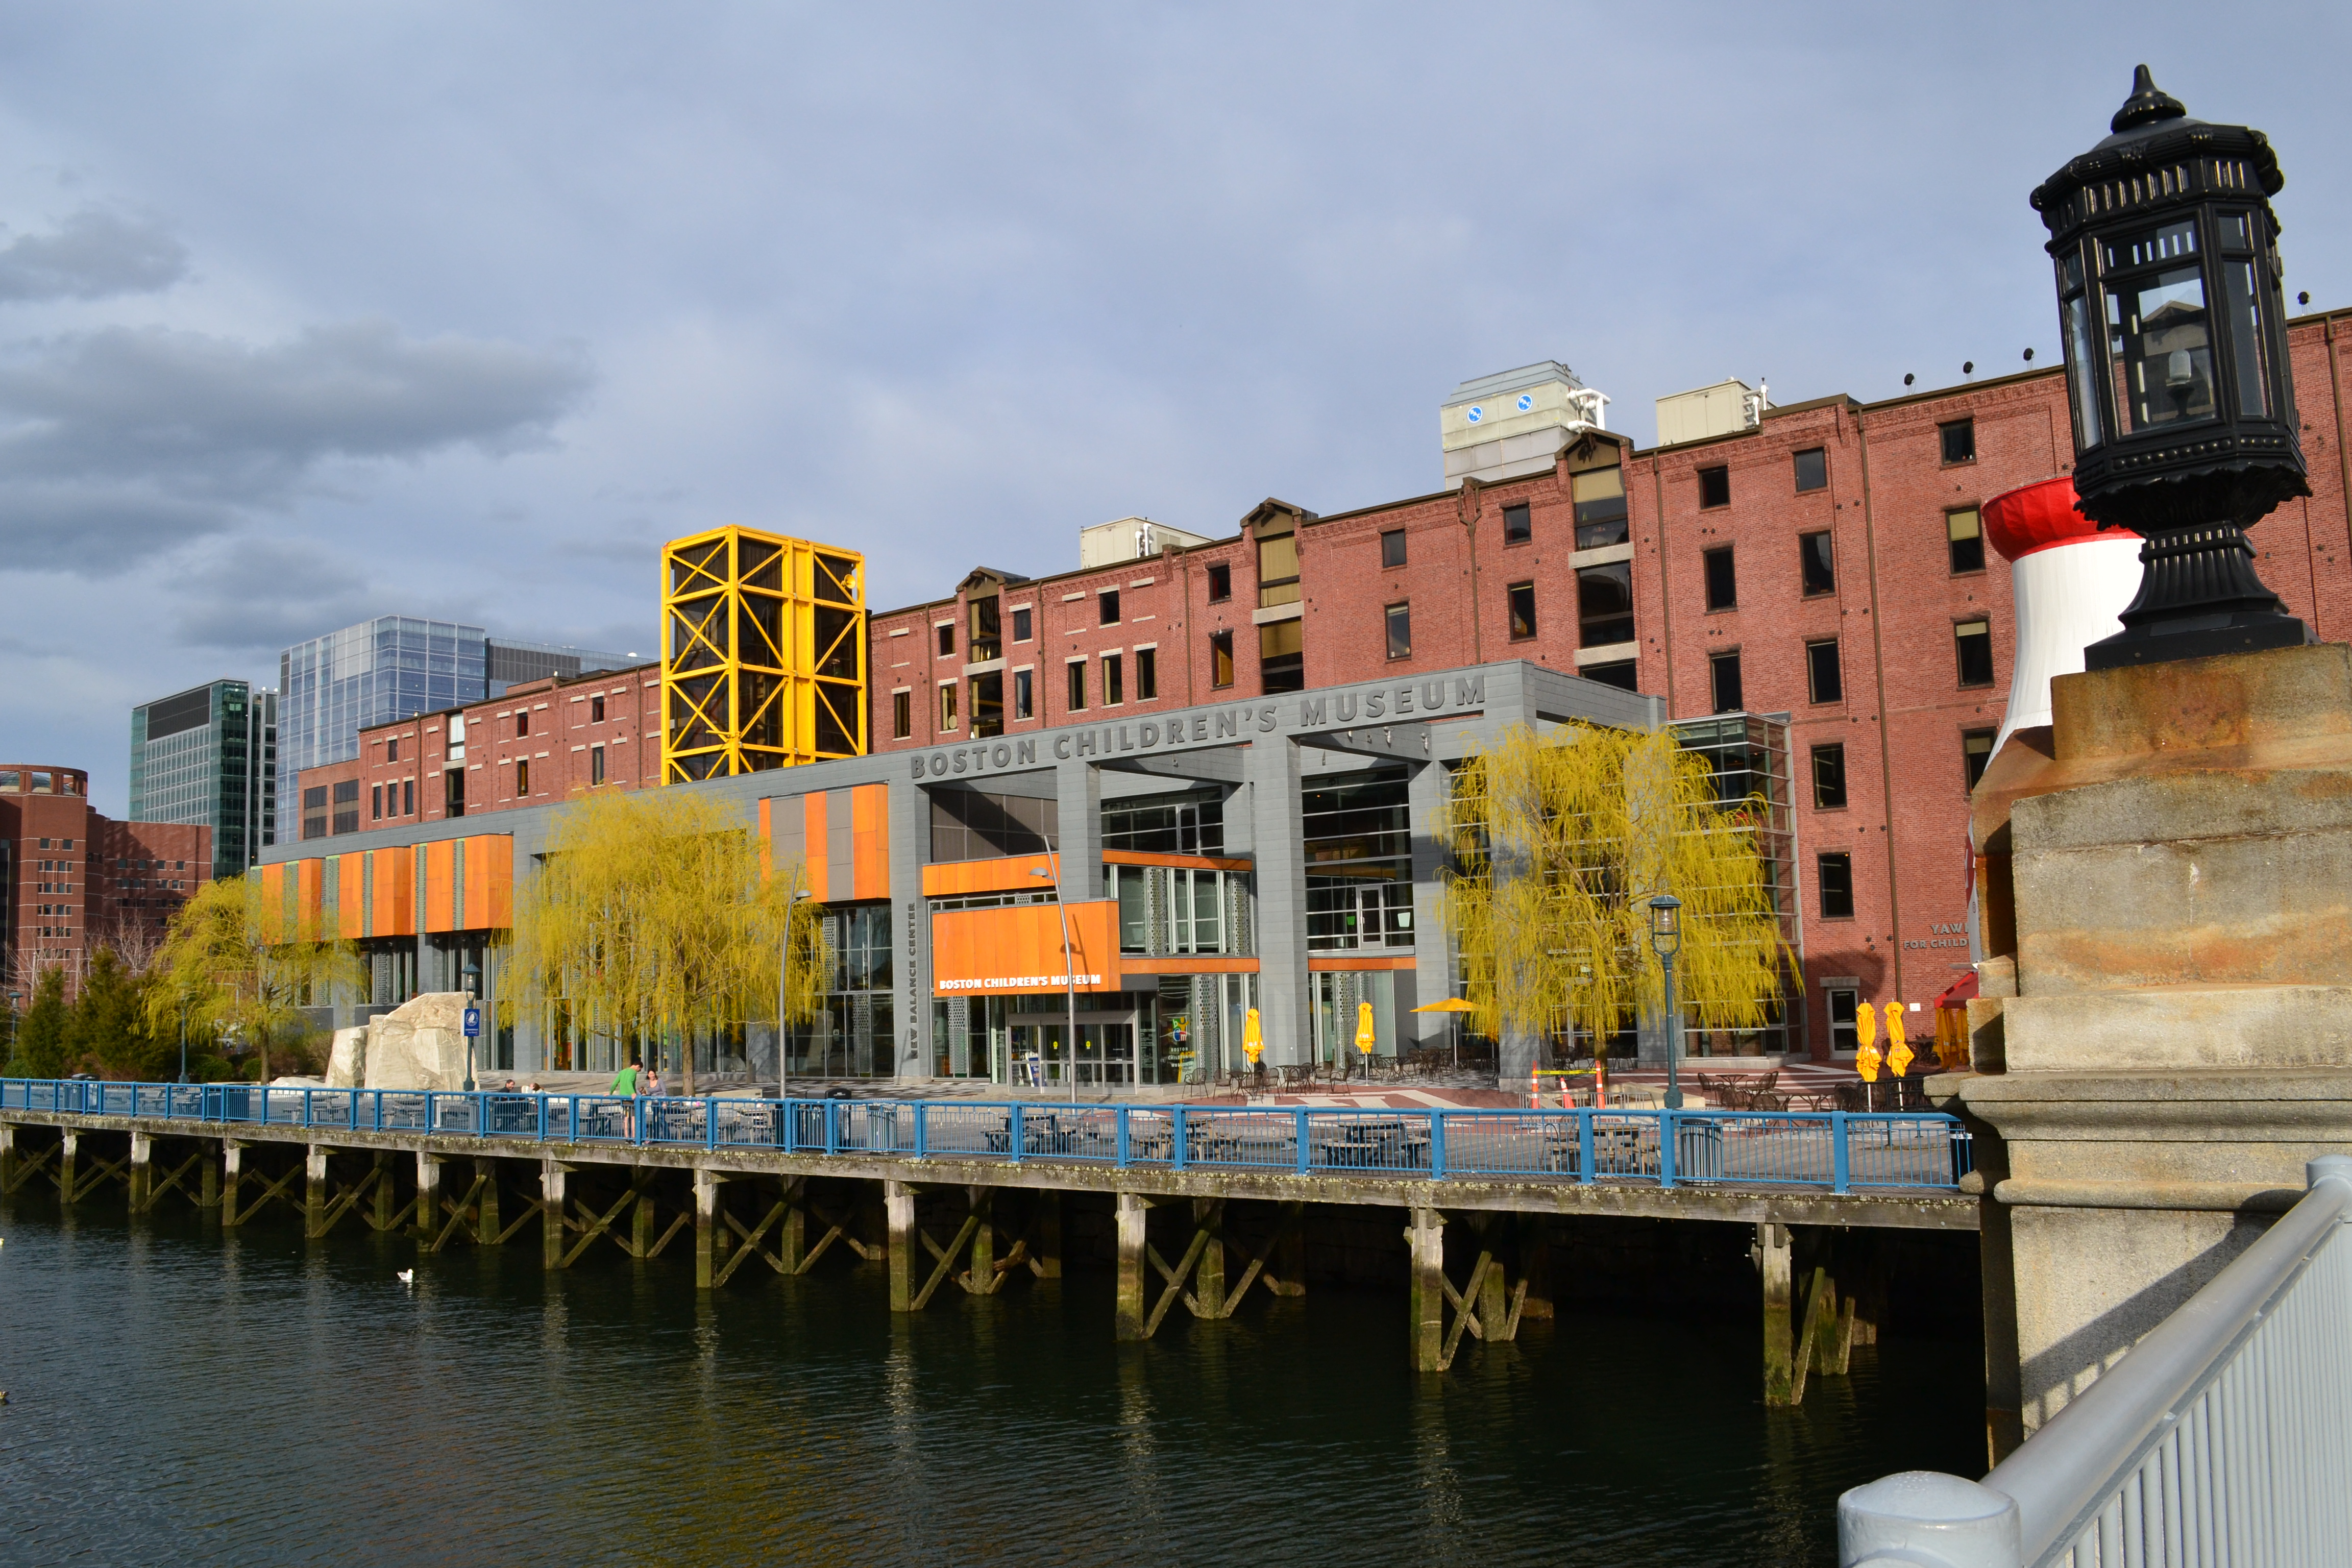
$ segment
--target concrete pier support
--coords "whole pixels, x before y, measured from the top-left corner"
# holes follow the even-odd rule
[[[895,1181],[884,1182],[889,1310],[893,1312],[911,1311],[914,1287],[911,1276],[917,1267],[915,1212],[916,1189],[910,1184]]]
[[[239,1197],[245,1145],[225,1139],[220,1189],[220,1208],[224,1226],[233,1227],[241,1222]]]
[[[1223,1198],[1195,1198],[1192,1205],[1196,1226],[1203,1240],[1192,1280],[1196,1316],[1213,1320],[1225,1316],[1226,1280]]]
[[[1123,1192],[1117,1194],[1116,1226],[1116,1261],[1117,1274],[1114,1337],[1118,1342],[1134,1342],[1145,1339],[1145,1300],[1149,1203],[1141,1194]]]
[[[151,1200],[152,1174],[152,1138],[146,1133],[134,1131],[130,1136],[130,1150],[128,1172],[129,1210],[134,1214],[143,1212]]]
[[[974,1294],[989,1294],[996,1280],[994,1210],[995,1188],[975,1185],[967,1187],[968,1208],[974,1224],[970,1246],[967,1292]]]
[[[1757,1227],[1756,1255],[1761,1276],[1764,1398],[1767,1405],[1793,1405],[1798,1396],[1792,1339],[1792,1237],[1787,1226],[1762,1222]]]
[[[304,1221],[306,1237],[315,1237],[322,1234],[324,1215],[328,1200],[329,1152],[323,1145],[312,1144],[307,1147],[305,1163]]]
[[[714,1286],[717,1256],[715,1233],[718,1227],[719,1176],[709,1170],[697,1169],[693,1176],[696,1274],[697,1289],[709,1289]]]
[[[14,1125],[0,1125],[0,1193],[12,1193],[16,1190],[17,1173],[17,1155]]]
[[[476,1173],[481,1182],[480,1194],[476,1212],[476,1240],[481,1244],[494,1244],[502,1235],[496,1161],[478,1157],[475,1162]]]
[[[416,1199],[413,1225],[414,1234],[422,1239],[432,1240],[437,1234],[441,1201],[440,1193],[441,1161],[437,1156],[420,1151],[416,1155]]]
[[[560,1163],[551,1160],[541,1163],[542,1261],[545,1269],[555,1270],[562,1267],[564,1253],[564,1212],[566,1205],[566,1170]]]
[[[61,1202],[70,1205],[78,1196],[77,1179],[78,1132],[68,1129],[61,1133],[58,1179]]]
[[[1444,1276],[1444,1219],[1440,1210],[1415,1208],[1410,1211],[1410,1224],[1404,1234],[1409,1248],[1409,1354],[1415,1372],[1441,1372],[1445,1366],[1444,1311],[1446,1295]]]

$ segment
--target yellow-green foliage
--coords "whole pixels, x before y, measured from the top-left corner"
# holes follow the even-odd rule
[[[794,897],[806,884],[798,866],[785,865],[769,876],[762,843],[745,830],[735,809],[698,791],[665,789],[628,794],[606,789],[577,797],[557,817],[544,860],[519,896],[510,973],[524,1002],[549,1016],[562,1006],[578,1029],[604,1037],[696,1035],[778,1016],[779,958],[790,944],[781,998],[786,1023],[805,1022],[818,1012],[833,963],[817,907]],[[691,1051],[687,1052],[684,1088],[692,1089]]]
[[[1683,901],[1684,942],[1676,959],[1678,1000],[1707,1028],[1757,1027],[1766,1023],[1787,952],[1750,826],[1749,806],[1718,803],[1707,761],[1677,746],[1669,735],[1567,725],[1545,734],[1514,724],[1493,747],[1474,753],[1458,771],[1443,829],[1457,868],[1445,886],[1445,917],[1462,949],[1475,1026],[1488,1035],[1566,1032],[1571,1023],[1603,1036],[1664,1006],[1662,967],[1648,941],[1648,896],[1667,890]]]
[[[237,1031],[259,1051],[262,1079],[268,1080],[268,1050],[272,1035],[301,1024],[300,1008],[330,1005],[338,991],[356,991],[366,984],[366,969],[354,945],[331,934],[319,916],[289,912],[281,901],[266,898],[258,875],[205,882],[174,914],[151,973],[142,1005],[152,1032],[176,1036],[184,1005],[191,1033]]]

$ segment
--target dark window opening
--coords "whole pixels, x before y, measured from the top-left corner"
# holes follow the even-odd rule
[[[1979,619],[1955,625],[1955,634],[1958,684],[1963,687],[1989,686],[1994,682],[1994,663],[1989,621]]]
[[[601,785],[605,780],[605,749],[602,744],[590,747],[590,784]]]
[[[515,716],[516,724],[515,732],[518,737],[527,736],[530,732],[530,716],[528,710],[517,712]]]
[[[1737,601],[1736,573],[1733,546],[1721,546],[1703,552],[1706,609],[1712,612],[1736,607]]]
[[[1635,637],[1630,563],[1621,563],[1580,569],[1577,572],[1580,621],[1580,646],[1587,648],[1632,642]]]
[[[1738,650],[1712,654],[1709,658],[1712,706],[1715,712],[1737,712],[1743,709],[1741,658]]]
[[[1206,570],[1208,603],[1224,602],[1231,597],[1231,568],[1229,564],[1211,564]]]
[[[1156,664],[1156,648],[1138,648],[1134,654],[1137,700],[1150,700],[1157,698]]]
[[[1017,644],[1032,640],[1032,624],[1033,611],[1029,606],[1015,609],[1012,614],[1012,640]]]
[[[1231,688],[1234,683],[1234,632],[1226,630],[1212,634],[1209,640],[1212,658],[1211,683],[1213,689]]]
[[[371,820],[382,820],[383,814],[383,785],[373,786],[371,793]],[[395,793],[394,803],[396,806],[396,786],[394,786]]]
[[[1710,509],[1727,506],[1731,502],[1727,466],[1717,466],[1697,470],[1701,509]]]
[[[1828,639],[1806,644],[1806,659],[1811,701],[1818,704],[1840,702],[1843,697],[1842,674],[1837,639]]]
[[[1383,531],[1380,536],[1382,567],[1387,568],[1402,567],[1407,564],[1407,548],[1405,530]]]
[[[1118,654],[1108,654],[1102,657],[1102,682],[1103,702],[1106,706],[1121,705],[1125,700],[1123,676],[1123,657]]]
[[[1800,494],[1827,488],[1828,481],[1825,448],[1816,447],[1793,453],[1795,489]]]
[[[1627,505],[1621,468],[1612,467],[1570,475],[1577,550],[1608,547],[1630,542]]]
[[[1386,606],[1384,610],[1386,657],[1391,660],[1410,658],[1411,651],[1410,607],[1406,603]]]
[[[987,662],[1002,657],[1001,600],[996,595],[971,600],[968,605],[967,663]]]
[[[1937,426],[1942,463],[1948,465],[1973,461],[1976,457],[1973,420],[1969,418],[1941,424]]]
[[[1086,663],[1082,658],[1066,664],[1066,710],[1073,712],[1081,711],[1086,708],[1087,684]]]
[[[1581,678],[1629,691],[1637,691],[1637,662],[1633,660],[1614,660],[1606,662],[1581,666],[1577,672]]]
[[[1120,605],[1118,590],[1104,590],[1098,594],[1098,625],[1105,626],[1118,624],[1120,619]]]
[[[1956,574],[1982,571],[1985,566],[1985,548],[1980,516],[1977,509],[1969,507],[1947,513],[1947,531],[1951,571]]]
[[[1996,731],[1991,730],[1977,730],[1963,732],[1963,758],[1968,789],[1972,792],[1980,781],[1992,755]]]
[[[911,737],[911,692],[903,690],[893,693],[893,736],[897,739],[906,739]]]
[[[518,760],[516,763],[515,795],[519,798],[527,797],[530,793],[530,764],[528,760]]]
[[[1845,852],[1831,852],[1818,855],[1817,861],[1821,914],[1823,919],[1850,919],[1854,913],[1851,855]]]
[[[942,731],[957,729],[957,688],[954,682],[944,682],[938,687],[939,715],[938,729]]]
[[[451,768],[445,771],[445,816],[452,818],[464,816],[466,804],[465,772],[464,768]]]
[[[1800,535],[1801,562],[1803,595],[1809,597],[1834,593],[1836,584],[1832,536],[1828,531]]]
[[[1505,543],[1509,544],[1523,543],[1530,541],[1532,536],[1530,509],[1527,503],[1506,505],[1503,510]]]
[[[1509,636],[1512,642],[1533,639],[1537,635],[1537,618],[1535,587],[1531,581],[1509,585],[1507,591]]]
[[[1304,689],[1303,656],[1303,621],[1293,619],[1269,624],[1259,628],[1262,690],[1269,695]]]
[[[1049,852],[1058,836],[1058,805],[1055,799],[1003,795],[969,789],[940,788],[930,791],[930,857],[937,861],[959,861]]]
[[[1028,720],[1034,717],[1033,670],[1024,668],[1013,672],[1013,704],[1012,717],[1016,720]]]
[[[952,624],[942,624],[937,627],[937,650],[940,657],[951,656],[955,650],[955,632]]]
[[[976,738],[987,738],[1003,733],[1003,677],[1002,672],[992,672],[971,678],[970,698],[971,733]]]
[[[1841,742],[1811,747],[1813,803],[1816,809],[1831,809],[1845,807],[1847,801],[1844,748]]]
[[[415,811],[415,779],[403,781],[402,787],[403,805],[402,815],[406,816],[414,815]]]
[[[591,723],[603,722],[605,719],[605,698],[600,694],[590,699]]]

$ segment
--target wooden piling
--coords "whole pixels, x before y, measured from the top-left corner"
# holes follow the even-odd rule
[[[440,1197],[440,1158],[421,1151],[416,1153],[416,1199],[414,1218],[414,1233],[421,1239],[431,1241],[439,1234]]]
[[[641,1171],[637,1179],[644,1184],[632,1208],[630,1254],[641,1261],[648,1258],[656,1240],[655,1230],[656,1208],[649,1176]]]
[[[1490,1215],[1482,1229],[1482,1237],[1494,1260],[1478,1279],[1475,1300],[1464,1302],[1465,1310],[1476,1313],[1482,1342],[1492,1345],[1514,1337],[1516,1325],[1510,1318],[1507,1271],[1504,1262],[1508,1247],[1507,1215]]]
[[[377,1177],[373,1193],[374,1215],[373,1227],[379,1235],[393,1228],[397,1212],[394,1197],[394,1183],[393,1175],[393,1155],[380,1150],[373,1157]]]
[[[915,1213],[916,1189],[910,1184],[893,1180],[883,1183],[886,1221],[889,1310],[895,1313],[911,1311],[914,1291],[913,1274],[918,1265]]]
[[[150,1204],[152,1189],[152,1138],[144,1132],[134,1131],[130,1134],[130,1157],[128,1179],[129,1208],[131,1214],[142,1213]]]
[[[562,1165],[552,1160],[543,1160],[541,1167],[541,1187],[542,1267],[551,1271],[560,1269],[563,1265],[565,1251],[566,1170]]]
[[[478,1244],[490,1245],[499,1242],[503,1235],[499,1215],[499,1199],[496,1162],[488,1158],[476,1158],[475,1163],[476,1174],[480,1185],[478,1205],[476,1211],[475,1238]]]
[[[225,1227],[234,1227],[240,1224],[243,1216],[240,1211],[239,1195],[242,1175],[242,1157],[246,1148],[236,1141],[224,1140],[221,1184],[219,1196],[222,1222]]]
[[[1145,1292],[1149,1203],[1141,1194],[1123,1192],[1117,1194],[1116,1227],[1116,1254],[1117,1274],[1114,1337],[1118,1342],[1135,1342],[1146,1339]]]
[[[61,1131],[58,1180],[61,1201],[68,1205],[73,1204],[78,1194],[76,1165],[79,1138],[75,1131],[68,1129]]]
[[[1224,1200],[1219,1197],[1195,1198],[1192,1205],[1197,1233],[1203,1238],[1193,1278],[1193,1313],[1199,1317],[1213,1320],[1225,1316],[1226,1279],[1224,1226]]]
[[[0,1124],[0,1193],[12,1193],[16,1189],[18,1170],[15,1124]]]
[[[1768,1222],[1758,1224],[1757,1255],[1761,1271],[1764,1393],[1766,1405],[1790,1405],[1797,1398],[1791,1331],[1791,1236],[1788,1226]]]
[[[224,1161],[217,1163],[208,1156],[201,1162],[198,1203],[200,1209],[207,1211],[218,1209],[222,1206],[222,1175],[227,1150],[233,1146],[224,1140],[222,1145]]]
[[[975,1222],[969,1251],[968,1293],[987,1294],[992,1290],[996,1280],[995,1260],[994,1188],[979,1185],[967,1186],[967,1197],[970,1215]]]
[[[1439,1210],[1415,1207],[1410,1211],[1410,1225],[1404,1234],[1409,1248],[1409,1352],[1412,1367],[1418,1372],[1439,1372],[1444,1369],[1444,1311],[1445,1300],[1444,1264],[1444,1218]]]
[[[806,1177],[787,1177],[781,1184],[784,1212],[778,1224],[778,1257],[781,1272],[790,1276],[799,1273],[805,1262],[807,1213],[805,1198]]]
[[[696,1284],[698,1289],[707,1289],[713,1288],[716,1269],[716,1232],[718,1223],[719,1179],[716,1173],[706,1169],[697,1169],[693,1174],[693,1195],[695,1213]]]
[[[307,1146],[305,1162],[304,1229],[306,1237],[317,1237],[324,1233],[323,1220],[328,1199],[329,1152],[324,1146],[313,1143]]]

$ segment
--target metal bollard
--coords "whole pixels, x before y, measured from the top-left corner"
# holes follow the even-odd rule
[[[1848,1490],[1838,1500],[1839,1568],[2021,1568],[2021,1521],[2017,1505],[2008,1495],[1979,1483],[1938,1472],[1915,1471],[1891,1475]]]

